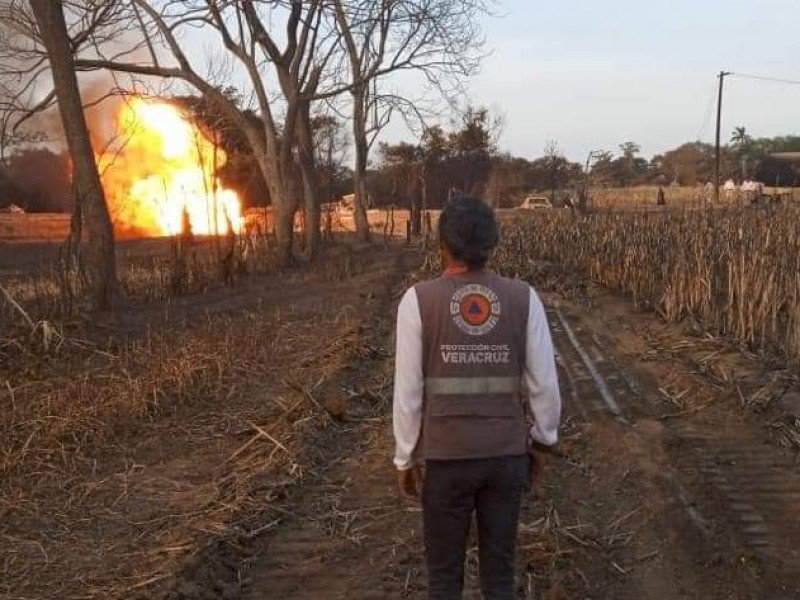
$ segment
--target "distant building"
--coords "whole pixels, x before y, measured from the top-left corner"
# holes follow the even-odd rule
[[[769,154],[765,160],[759,166],[756,179],[769,186],[786,187],[794,187],[800,185],[800,152],[781,152]]]

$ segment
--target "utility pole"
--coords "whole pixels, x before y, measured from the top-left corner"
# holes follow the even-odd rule
[[[721,160],[721,134],[722,108],[724,81],[725,77],[733,73],[721,71],[719,75],[719,92],[717,110],[716,137],[715,152],[714,189],[714,194],[715,204],[719,204],[720,200],[720,182]]]

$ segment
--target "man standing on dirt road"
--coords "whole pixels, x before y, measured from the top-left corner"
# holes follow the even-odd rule
[[[534,290],[524,282],[503,278],[485,267],[500,237],[493,209],[478,199],[463,197],[449,201],[439,221],[440,244],[445,270],[440,278],[417,285],[407,291],[400,304],[397,323],[397,346],[393,421],[396,446],[395,459],[400,495],[422,502],[429,596],[430,600],[454,600],[462,598],[465,553],[473,512],[478,526],[481,589],[485,600],[511,600],[514,596],[514,564],[521,497],[541,468],[536,453],[552,448],[557,442],[561,405],[552,343],[543,305]],[[527,411],[522,398],[527,395]],[[534,419],[530,425],[526,412]],[[424,460],[424,483],[421,466]]]

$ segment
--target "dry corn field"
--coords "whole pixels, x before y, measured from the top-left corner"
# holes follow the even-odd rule
[[[657,205],[658,186],[652,185],[641,185],[623,188],[592,188],[590,194],[592,205],[599,209],[618,209],[653,206]],[[664,186],[666,204],[670,207],[701,207],[706,195],[702,183],[694,186]],[[786,187],[773,188],[769,187],[764,189],[765,194],[779,194],[790,201],[800,198],[800,190]],[[743,192],[737,191],[730,198],[721,189],[721,203],[726,205],[741,203],[744,198]]]
[[[544,261],[560,264],[565,270],[583,273],[597,283],[628,294],[637,306],[651,308],[671,323],[688,319],[707,332],[727,336],[752,348],[776,350],[793,360],[800,359],[800,207],[791,206],[773,209],[733,209],[706,211],[672,211],[660,213],[594,213],[581,217],[561,211],[526,215],[507,224],[504,231],[505,239],[497,259],[503,270],[526,277]]]
[[[655,205],[657,200],[658,186],[636,186],[627,188],[598,188],[592,189],[590,195],[592,199],[593,206],[603,209],[610,208],[619,208],[629,206]],[[699,205],[703,199],[703,186],[683,186],[681,187],[664,187],[666,198],[670,205],[682,206]]]

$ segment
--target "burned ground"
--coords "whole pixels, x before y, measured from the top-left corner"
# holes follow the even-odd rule
[[[67,328],[61,353],[41,355],[35,347],[1,368],[13,394],[4,393],[3,466],[0,530],[1,598],[423,598],[426,590],[419,507],[398,501],[392,485],[390,416],[394,304],[405,285],[430,274],[430,261],[413,248],[387,248],[351,248],[331,253],[318,267],[257,278],[232,290],[220,289],[125,314],[88,341]],[[550,460],[543,482],[525,504],[520,537],[519,598],[683,598],[790,599],[800,595],[797,502],[800,487],[794,419],[798,418],[793,370],[634,309],[625,300],[543,264],[537,271],[555,339],[564,403],[563,456]],[[468,555],[468,597],[476,598],[476,552]]]
[[[10,383],[4,392],[2,518],[2,594],[6,597],[151,597],[159,587],[170,589],[173,575],[212,547],[218,551],[254,538],[281,514],[286,488],[306,479],[316,456],[334,455],[337,441],[333,435],[354,399],[379,395],[348,374],[382,349],[370,346],[366,334],[393,281],[412,268],[417,252],[395,247],[388,250],[340,247],[313,269],[301,269],[225,291],[159,306],[153,303],[135,316],[125,312],[99,330],[88,332],[76,326],[66,329],[59,345],[45,353],[35,338],[4,349],[3,376]]]

